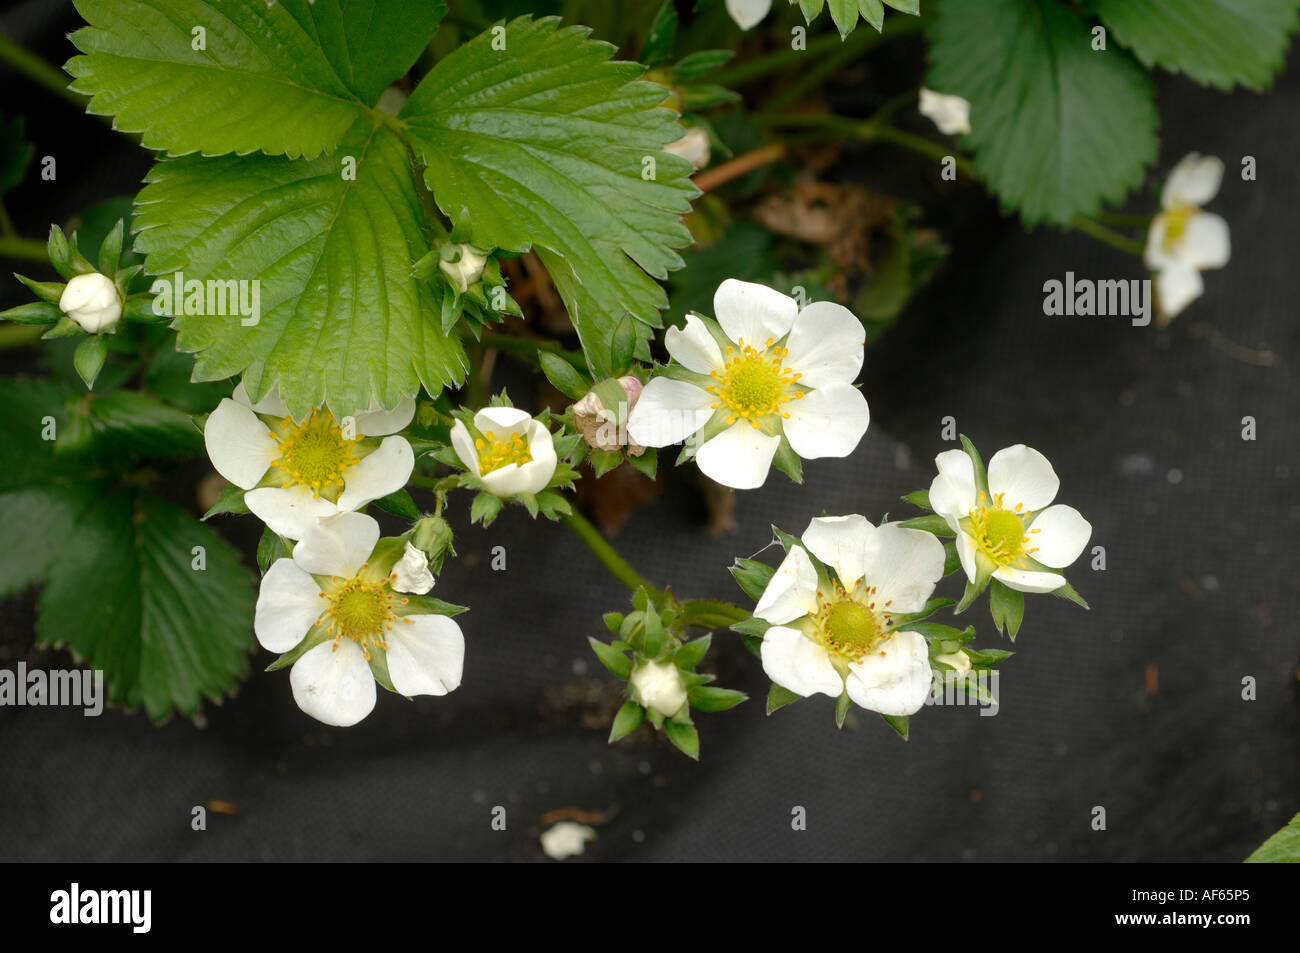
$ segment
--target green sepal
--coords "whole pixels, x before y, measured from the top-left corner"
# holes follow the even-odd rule
[[[973,444],[963,433],[958,436],[965,451],[972,461],[976,488],[978,493],[983,493],[988,496],[987,476],[985,466],[977,450]]]
[[[266,526],[259,541],[256,556],[259,569],[264,575],[273,563],[281,558],[289,558],[292,554],[292,544]]]
[[[480,522],[485,528],[491,525],[501,511],[503,505],[501,499],[485,491],[477,494],[472,503],[470,517],[471,523]]]
[[[288,652],[281,655],[263,670],[268,673],[282,669],[291,665],[313,648],[328,641],[332,638],[325,625],[314,625],[299,644]]]
[[[625,681],[629,679],[632,671],[632,661],[627,655],[611,646],[593,638],[587,637],[594,652],[603,665],[619,678]]]
[[[644,721],[646,713],[644,709],[633,700],[628,700],[618,710],[613,721],[607,743],[612,743],[630,734],[640,727]]]
[[[420,511],[408,491],[404,489],[400,489],[392,493],[372,501],[375,506],[388,513],[410,520],[416,520],[420,518]]]
[[[221,491],[217,501],[200,519],[205,521],[216,515],[225,514],[247,515],[251,512],[244,501],[246,490],[233,484],[227,484]]]
[[[906,742],[909,737],[909,725],[907,716],[894,716],[881,714],[881,716],[888,725]]]
[[[835,716],[837,728],[843,729],[844,723],[852,704],[852,701],[846,690],[836,700]]]
[[[1000,633],[1004,631],[1014,641],[1023,619],[1024,607],[1024,594],[1008,586],[996,579],[992,579],[990,586],[989,606],[995,627]]]
[[[108,341],[106,336],[97,334],[88,336],[79,343],[74,353],[74,367],[88,390],[92,390],[95,381],[104,365],[108,351]]]
[[[1053,591],[1052,594],[1072,602],[1087,610],[1091,608],[1083,598],[1070,584],[1066,583],[1065,585]]]
[[[896,524],[902,528],[915,529],[927,532],[937,537],[955,537],[955,532],[944,517],[936,515],[928,515],[910,519]]]
[[[711,640],[711,634],[707,634],[699,638],[682,644],[673,655],[674,664],[683,669],[692,670],[703,660],[710,646]]]
[[[700,711],[707,712],[719,712],[728,710],[747,700],[747,696],[742,692],[734,690],[702,685],[690,689],[688,696],[690,706]]]
[[[664,731],[670,742],[682,752],[694,760],[699,760],[699,740],[698,733],[694,725],[689,723],[671,719],[664,722]]]
[[[928,510],[934,510],[930,503],[928,490],[917,490],[902,497],[903,500],[915,506]]]
[[[115,276],[119,268],[123,245],[124,229],[124,222],[121,218],[105,236],[100,247],[98,257],[99,272],[107,276]]]
[[[61,320],[65,320],[79,331],[80,329],[69,319],[65,318],[63,313],[56,304],[42,301],[28,303],[0,312],[0,319],[20,324],[32,325],[45,324],[52,324]]]
[[[766,714],[770,715],[779,709],[802,699],[804,697],[772,682],[766,701]]]
[[[60,302],[63,293],[66,287],[66,283],[58,282],[38,282],[15,272],[14,277],[34,294],[43,301],[56,305]]]
[[[774,568],[764,563],[754,560],[738,558],[729,570],[746,595],[756,602],[760,599],[775,572]]]

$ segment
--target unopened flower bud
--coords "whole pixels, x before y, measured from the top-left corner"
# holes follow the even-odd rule
[[[967,134],[971,133],[970,116],[970,103],[960,96],[941,94],[924,87],[920,89],[919,110],[922,114],[933,121],[940,132],[946,135]]]
[[[414,546],[408,541],[405,545],[404,555],[398,560],[393,569],[394,579],[391,586],[394,591],[421,595],[427,593],[433,588],[435,580],[428,566],[428,556],[424,551]]]
[[[412,541],[415,547],[432,557],[442,553],[451,544],[453,537],[452,529],[445,519],[435,516],[431,516],[420,520],[415,525],[412,536]]]
[[[460,244],[460,258],[456,261],[440,261],[440,268],[450,279],[453,285],[461,293],[467,292],[470,286],[476,283],[482,278],[488,257],[467,244]]]
[[[971,670],[972,666],[969,656],[964,652],[960,650],[954,653],[935,656],[936,661],[949,665],[956,670],[958,676],[962,676]]]
[[[698,170],[708,165],[711,157],[710,141],[707,133],[701,127],[691,127],[683,137],[664,146],[663,151],[684,158],[691,162],[694,168]]]
[[[655,711],[667,719],[676,715],[687,702],[687,689],[680,670],[671,661],[659,662],[643,662],[634,669],[629,678],[633,699],[644,708]]]
[[[122,313],[122,302],[114,282],[104,274],[93,272],[75,276],[68,282],[59,302],[59,307],[68,317],[85,331],[94,334],[110,329],[117,323]]]

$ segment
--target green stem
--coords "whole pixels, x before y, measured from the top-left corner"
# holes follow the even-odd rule
[[[633,592],[640,588],[645,588],[651,599],[657,601],[661,599],[663,594],[640,575],[614,548],[604,537],[594,525],[575,511],[568,514],[561,514],[560,519],[591,551],[605,566],[611,574]]]
[[[543,351],[557,355],[582,372],[586,372],[586,361],[580,353],[566,350],[552,341],[541,341],[504,334],[486,332],[481,335],[480,341],[482,345],[509,352],[523,357],[535,364],[539,363],[538,352]]]
[[[84,111],[88,98],[71,90],[68,86],[68,77],[61,71],[0,33],[0,61]]]
[[[1147,230],[1150,226],[1153,219],[1152,215],[1131,214],[1110,212],[1102,212],[1097,215],[1097,221],[1109,225]]]
[[[1142,245],[1090,219],[1080,216],[1076,216],[1072,223],[1073,228],[1120,251],[1142,258],[1144,252]]]
[[[38,341],[43,333],[47,330],[48,325],[11,325],[0,325],[0,351],[22,348]]]
[[[11,236],[0,236],[0,258],[18,259],[43,263],[48,263],[47,245],[43,242]]]

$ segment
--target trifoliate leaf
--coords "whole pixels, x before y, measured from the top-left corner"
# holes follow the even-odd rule
[[[1294,0],[1145,0],[1094,0],[1093,8],[1120,44],[1130,49],[1143,64],[1178,71],[1203,84],[1228,89],[1238,84],[1259,90],[1267,87],[1284,64],[1291,33],[1295,32],[1300,4]]]
[[[176,314],[180,350],[198,353],[195,380],[217,380],[241,373],[249,392],[259,397],[278,381],[280,396],[297,418],[323,402],[339,417],[368,410],[374,397],[389,409],[424,385],[431,393],[463,379],[466,360],[458,339],[442,334],[429,286],[412,275],[412,263],[429,251],[422,213],[406,147],[386,126],[357,122],[335,153],[310,160],[263,156],[186,157],[157,163],[139,197],[137,248],[147,253],[148,271],[159,276],[182,272],[186,281],[258,280],[260,321],[246,326],[244,314]]]
[[[435,31],[447,8],[429,0],[245,0],[76,0],[77,9],[89,24],[70,37],[84,55],[71,58],[65,69],[76,78],[71,88],[91,97],[89,113],[114,116],[116,128],[141,133],[144,146],[178,155],[197,151],[207,155],[256,152],[313,157],[334,147],[359,118],[368,113],[386,87],[407,71]]]
[[[689,244],[691,236],[680,220],[697,191],[689,180],[690,162],[662,152],[662,147],[683,135],[672,111],[660,107],[667,93],[659,86],[638,81],[640,65],[610,61],[613,46],[588,39],[584,27],[557,28],[556,19],[533,20],[525,17],[508,23],[500,50],[489,30],[438,62],[408,100],[402,112],[409,138],[426,165],[425,178],[443,212],[454,221],[466,207],[472,212],[473,244],[520,252],[533,245],[563,299],[596,377],[612,376],[613,335],[626,313],[635,317],[639,340],[660,323],[658,313],[667,298],[657,281],[683,262],[673,249]]]
[[[1068,224],[1078,215],[1095,215],[1103,202],[1117,202],[1141,182],[1157,151],[1157,115],[1152,84],[1146,73],[1121,49],[1092,50],[1088,23],[1064,4],[1050,0],[949,0],[938,7],[938,17],[930,31],[930,66],[926,86],[970,100],[972,132],[965,138],[974,148],[974,168],[1005,206],[1016,209],[1027,224]]]

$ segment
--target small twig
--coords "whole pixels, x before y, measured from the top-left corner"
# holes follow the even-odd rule
[[[781,143],[773,143],[736,157],[718,166],[700,173],[693,180],[695,185],[703,192],[707,192],[763,166],[776,161],[786,154],[786,146]]]

